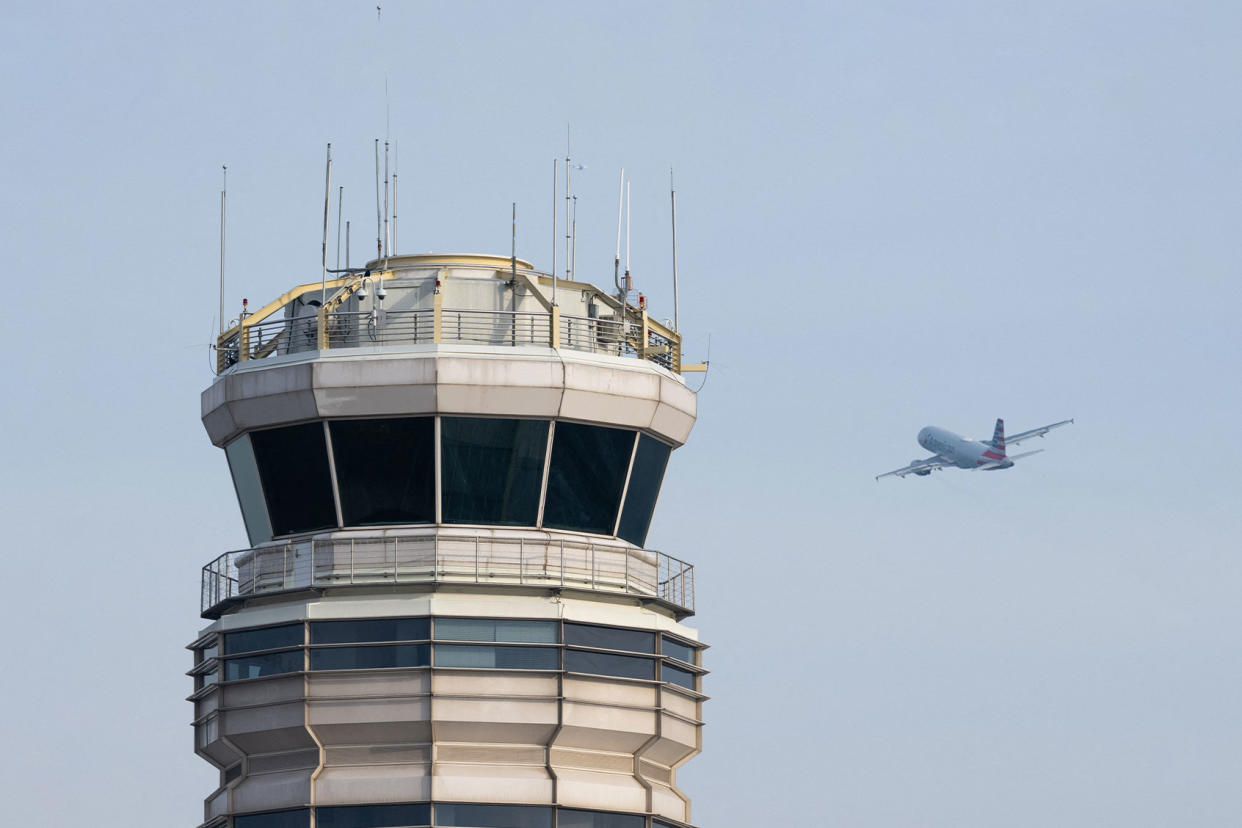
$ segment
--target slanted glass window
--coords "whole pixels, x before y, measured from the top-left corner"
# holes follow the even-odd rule
[[[302,671],[304,667],[303,653],[300,649],[259,655],[245,656],[225,660],[225,680],[230,681],[256,678]]]
[[[675,684],[690,690],[696,690],[696,677],[694,673],[675,666],[668,663],[663,663],[661,671],[661,680],[670,683]]]
[[[435,648],[435,661],[437,667],[549,670],[558,670],[558,649],[547,647],[452,645],[437,644]]]
[[[565,622],[565,643],[596,648],[651,653],[655,653],[655,633],[642,631]]]
[[[664,636],[661,643],[662,653],[667,656],[677,659],[688,664],[694,665],[696,663],[695,658],[696,648],[690,646],[668,637]]]
[[[269,519],[255,456],[249,435],[243,435],[226,446],[225,451],[246,529],[252,547],[272,538],[272,527]]]
[[[557,818],[557,828],[645,828],[645,818],[639,815],[568,809],[560,809]]]
[[[437,618],[435,622],[435,636],[437,640],[530,643],[558,643],[557,622],[543,620],[489,619]]]
[[[510,525],[534,526],[536,522],[549,425],[547,421],[529,420],[444,417],[441,422],[442,519],[447,523]]]
[[[382,618],[380,619],[329,621],[316,621],[310,623],[310,640],[312,644],[324,644],[411,641],[427,640],[430,636],[428,618]]]
[[[260,814],[240,815],[233,817],[233,828],[307,828],[309,824],[309,809],[297,809],[264,813]]]
[[[273,535],[278,536],[335,527],[337,523],[322,423],[315,422],[298,425],[252,432],[250,437],[265,496]]]
[[[430,805],[425,803],[322,807],[316,809],[316,828],[389,828],[393,826],[422,826],[431,824]]]
[[[461,804],[435,804],[436,825],[441,826],[460,826],[464,828],[553,828],[553,812],[550,807],[513,805]]]
[[[429,417],[391,419],[339,420],[330,422],[334,458],[344,523],[350,526],[433,522],[435,518],[434,447],[434,419]]]
[[[299,623],[226,633],[224,637],[224,651],[225,655],[303,645],[303,626]]]
[[[387,645],[356,647],[315,648],[310,650],[310,670],[376,669],[381,668],[418,667],[429,665],[429,646],[424,644],[411,645]]]
[[[671,450],[669,446],[642,433],[639,438],[617,536],[640,547],[644,545]]]
[[[627,430],[559,422],[555,427],[543,522],[544,527],[606,535],[613,534],[625,479],[634,445],[635,433]]]
[[[653,659],[593,652],[566,650],[564,654],[564,667],[565,671],[639,679],[654,680],[655,676],[654,663]]]

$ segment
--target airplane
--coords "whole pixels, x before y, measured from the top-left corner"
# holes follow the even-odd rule
[[[997,418],[993,438],[989,441],[976,441],[935,426],[926,426],[918,432],[917,441],[926,450],[934,452],[932,457],[912,460],[910,464],[902,468],[876,476],[876,480],[889,476],[904,477],[909,474],[925,476],[938,469],[952,467],[973,470],[993,470],[1011,468],[1015,460],[1039,453],[1042,449],[1011,456],[1007,454],[1007,447],[1037,436],[1043,438],[1050,430],[1075,422],[1070,419],[1022,432],[1006,439],[1003,419]]]

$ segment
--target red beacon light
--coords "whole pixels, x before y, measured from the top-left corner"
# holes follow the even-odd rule
[[[639,306],[640,310],[646,310],[646,298],[641,292],[639,295]]]

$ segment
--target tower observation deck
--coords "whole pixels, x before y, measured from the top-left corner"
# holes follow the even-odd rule
[[[518,259],[477,255],[418,255],[383,259],[341,278],[297,286],[220,335],[216,379],[201,395],[206,433],[226,454],[250,547],[224,553],[202,567],[202,615],[208,624],[191,644],[195,751],[220,771],[220,786],[205,799],[203,828],[683,828],[691,824],[690,801],[677,786],[676,771],[701,749],[702,645],[685,620],[694,613],[694,569],[682,559],[646,547],[648,529],[671,451],[686,442],[696,417],[696,397],[682,381],[681,336],[637,307],[586,283],[554,279]]]

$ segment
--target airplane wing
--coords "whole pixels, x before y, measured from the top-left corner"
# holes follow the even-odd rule
[[[951,465],[951,461],[937,455],[921,460],[915,460],[905,467],[876,476],[876,480],[889,476],[895,476],[904,477],[909,474],[925,475],[936,469]]]
[[[1005,445],[1013,445],[1025,440],[1035,437],[1042,437],[1050,431],[1054,429],[1074,422],[1073,418],[1068,420],[1062,421],[1013,435],[1005,437]]]

